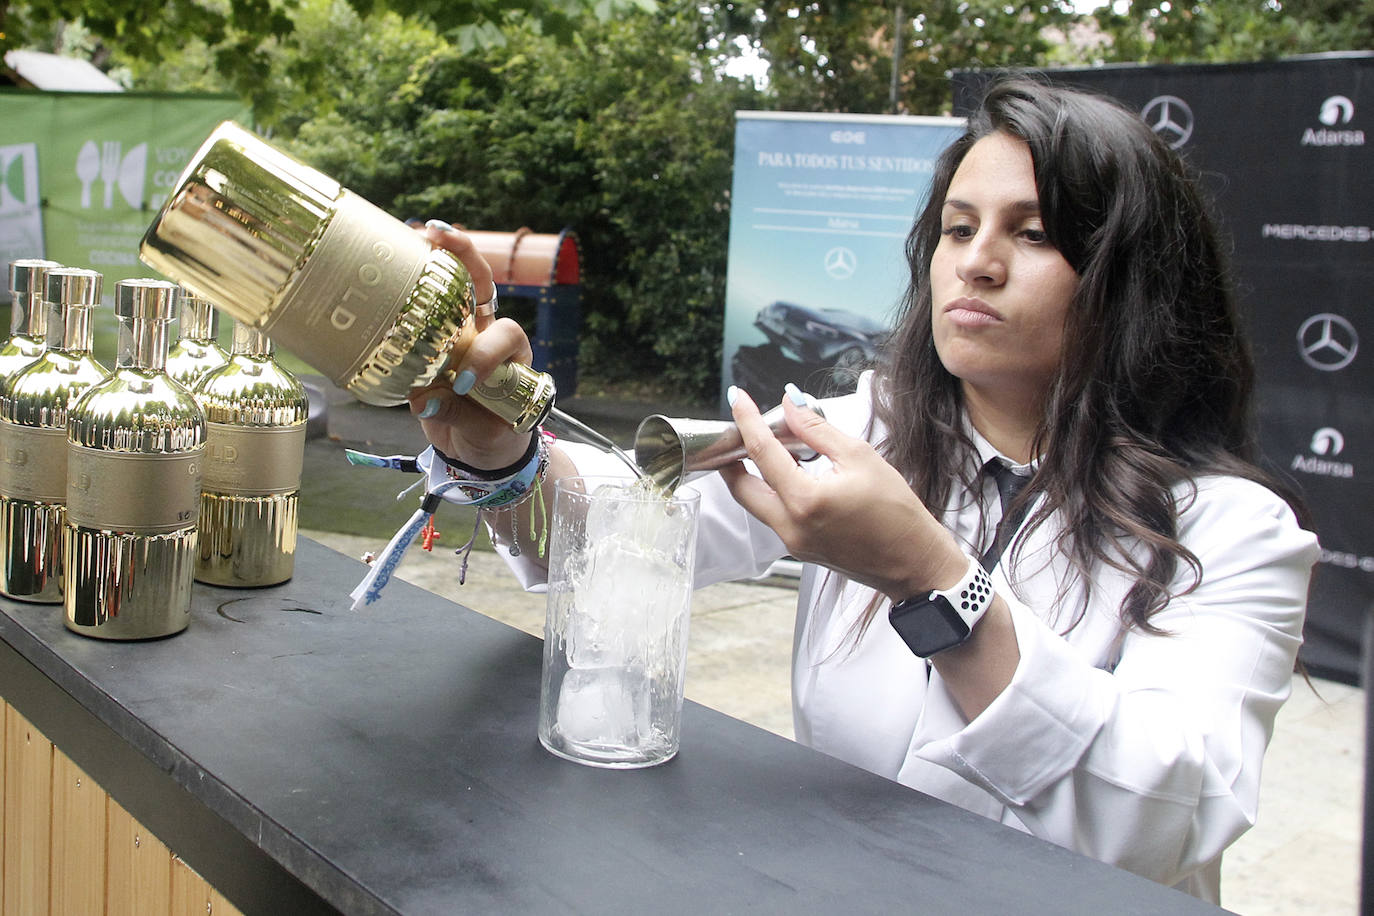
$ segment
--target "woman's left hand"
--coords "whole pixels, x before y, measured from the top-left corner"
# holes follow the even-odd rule
[[[896,600],[953,587],[968,569],[968,559],[954,537],[922,504],[904,478],[866,441],[845,435],[811,410],[784,398],[784,411],[789,428],[803,443],[832,460],[831,470],[815,476],[803,469],[772,433],[748,395],[740,390],[732,408],[749,454],[762,477],[752,475],[739,462],[720,471],[733,495],[747,510],[777,532],[793,557],[831,568]],[[996,596],[968,642],[934,655],[931,659],[966,718],[971,721],[990,705],[1012,679],[1021,658],[1010,611],[1002,597]]]
[[[514,433],[509,423],[470,398],[458,395],[451,386],[453,375],[441,375],[429,388],[412,390],[408,396],[412,413],[416,415],[428,440],[444,454],[481,468],[501,468],[519,458],[528,446],[530,433]],[[458,335],[461,345],[455,347],[456,361],[450,368],[455,373],[465,370],[468,377],[465,393],[506,360],[528,365],[533,357],[530,342],[521,327],[509,318],[495,318],[492,312],[475,307],[470,321]],[[471,279],[475,303],[486,303],[495,301],[496,289],[492,269],[469,235],[435,219],[423,229],[429,243],[450,252],[463,264]]]
[[[800,441],[831,460],[831,470],[818,476],[807,472],[773,435],[750,396],[738,388],[732,411],[747,449],[761,476],[753,476],[739,462],[720,471],[733,495],[749,512],[776,531],[793,557],[832,568],[897,600],[957,583],[967,568],[968,560],[951,533],[926,509],[904,478],[868,442],[844,434],[811,409],[797,405],[789,396],[796,388],[791,386],[783,403],[787,424]]]

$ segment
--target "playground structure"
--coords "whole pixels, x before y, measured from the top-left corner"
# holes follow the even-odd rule
[[[540,234],[523,227],[513,232],[465,230],[492,268],[500,302],[505,306],[513,299],[525,299],[534,302],[534,328],[531,337],[534,367],[553,376],[559,397],[569,397],[576,393],[578,366],[578,348],[581,318],[580,258],[577,236],[567,227],[557,234]]]

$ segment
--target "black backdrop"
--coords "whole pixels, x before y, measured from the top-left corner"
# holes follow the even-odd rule
[[[1358,684],[1364,619],[1374,599],[1374,316],[1374,52],[1351,52],[1253,64],[1114,67],[1049,71],[1048,77],[1117,98],[1134,108],[1199,171],[1234,245],[1233,263],[1258,366],[1259,436],[1267,463],[1299,488],[1312,512],[1323,551],[1314,576],[1301,659],[1312,674]],[[955,74],[955,114],[972,110],[990,73],[966,70]]]

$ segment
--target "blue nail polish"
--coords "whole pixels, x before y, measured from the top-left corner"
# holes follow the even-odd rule
[[[431,219],[426,222],[426,227],[444,232],[448,232],[453,231],[453,226],[443,220],[435,219]]]
[[[740,389],[732,384],[727,390],[726,395],[727,402],[730,407],[734,406],[740,394]]]
[[[418,414],[418,418],[425,419],[430,418],[437,414],[441,406],[441,400],[437,397],[430,397],[426,402],[425,406],[422,411]]]
[[[453,383],[452,388],[454,392],[460,395],[466,395],[474,387],[476,380],[475,374],[470,370],[465,369],[457,375]]]
[[[787,397],[796,405],[800,407],[808,406],[807,396],[799,390],[795,384],[789,382],[785,386],[784,390]]]

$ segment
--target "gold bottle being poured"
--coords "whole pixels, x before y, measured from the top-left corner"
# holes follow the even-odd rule
[[[65,517],[67,454],[66,422],[70,408],[88,388],[102,380],[107,372],[91,355],[93,310],[100,305],[103,277],[95,271],[56,267],[46,272],[43,311],[47,316],[45,346],[36,359],[8,378],[0,398],[0,547],[4,551],[0,591],[15,599],[54,604],[62,601],[62,530]]]
[[[176,296],[176,285],[158,280],[124,280],[115,285],[115,312],[120,321],[117,367],[101,382],[91,387],[72,408],[68,420],[68,468],[67,511],[64,529],[64,608],[67,628],[81,634],[105,639],[134,639],[169,635],[187,627],[196,552],[201,476],[205,450],[205,417],[188,390],[165,374],[169,327]]]
[[[46,336],[47,312],[44,302],[45,279],[48,271],[62,265],[53,261],[42,259],[19,259],[9,263],[8,286],[11,297],[11,335],[0,347],[0,382],[38,357],[44,349]]]
[[[302,384],[273,359],[273,344],[263,333],[241,323],[236,323],[229,362],[203,376],[194,393],[207,419],[207,450],[200,508],[199,552],[194,578],[210,584],[233,587],[269,586],[292,578],[297,535],[298,501],[309,410],[308,396]]]
[[[169,350],[166,365],[167,374],[191,390],[206,373],[225,364],[229,357],[217,342],[217,317],[211,302],[183,288],[180,290],[179,337]]]
[[[402,403],[410,389],[435,383],[471,342],[474,304],[468,272],[448,252],[433,248],[421,235],[320,172],[293,159],[232,122],[222,123],[191,160],[140,244],[142,261],[209,299],[236,320],[255,327],[365,403],[388,406]],[[507,363],[468,395],[522,432],[542,422],[553,405],[553,379],[524,365]]]

